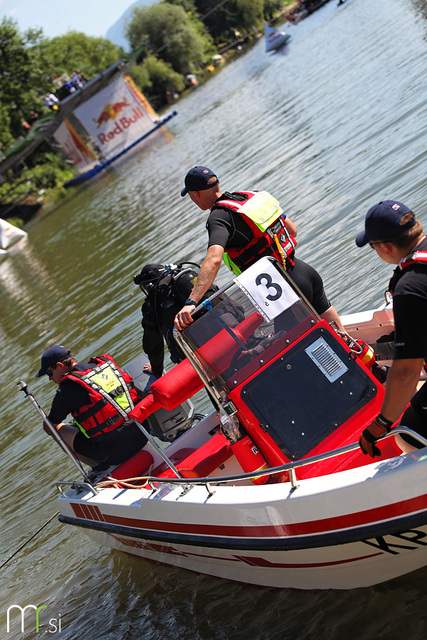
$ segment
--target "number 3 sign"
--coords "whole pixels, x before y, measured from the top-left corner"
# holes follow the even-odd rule
[[[289,284],[282,278],[277,270],[267,258],[262,258],[233,280],[248,297],[267,320],[272,320],[300,299]]]

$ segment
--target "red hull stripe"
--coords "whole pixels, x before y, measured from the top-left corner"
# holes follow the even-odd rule
[[[332,561],[307,563],[287,563],[273,562],[261,557],[236,555],[229,557],[223,557],[197,553],[180,551],[168,545],[154,543],[149,541],[138,540],[134,540],[115,535],[111,535],[122,544],[129,547],[138,548],[153,552],[167,554],[184,557],[191,557],[215,559],[219,561],[223,560],[229,562],[242,562],[251,566],[266,568],[295,569],[316,568],[343,564],[360,561],[377,556],[382,555],[382,552],[376,552],[371,554],[350,558]]]
[[[138,519],[112,515],[103,515],[97,506],[80,503],[70,503],[76,516],[86,520],[96,520],[116,525],[136,528],[140,530],[146,529],[150,530],[191,534],[231,537],[270,538],[300,536],[352,528],[392,519],[427,509],[427,494],[385,506],[345,515],[305,522],[282,525],[270,525],[260,526],[238,525],[231,526],[187,523],[166,522]]]

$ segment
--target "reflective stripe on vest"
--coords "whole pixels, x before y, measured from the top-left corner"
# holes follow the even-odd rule
[[[297,241],[287,231],[282,215],[283,211],[276,199],[267,192],[242,191],[237,193],[246,197],[245,201],[237,201],[230,198],[220,199],[213,208],[226,208],[244,216],[246,222],[253,232],[254,237],[245,247],[226,249],[224,253],[224,261],[229,269],[237,275],[247,268],[263,255],[271,255],[280,260],[280,255],[274,240],[274,234],[277,235],[286,257],[292,256]]]
[[[137,399],[137,394],[130,376],[121,370],[110,356],[104,355],[92,360],[97,366],[82,372],[72,371],[64,376],[64,379],[70,379],[86,388],[89,392],[90,398],[90,404],[72,413],[75,423],[89,438],[112,430],[122,424],[127,418],[129,413],[134,407],[134,403]]]

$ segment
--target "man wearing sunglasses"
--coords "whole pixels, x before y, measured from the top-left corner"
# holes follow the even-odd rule
[[[101,470],[111,465],[117,465],[129,458],[147,443],[146,437],[134,422],[128,419],[128,414],[139,399],[131,377],[119,368],[111,356],[106,354],[92,359],[87,363],[77,361],[72,355],[70,350],[61,345],[53,345],[44,352],[41,359],[41,367],[35,377],[46,376],[58,386],[48,418],[65,442],[84,463]],[[73,424],[64,423],[65,419],[70,413],[73,417]],[[50,434],[48,428],[44,426],[46,432]]]
[[[401,421],[402,426],[409,427],[427,439],[427,382],[417,391],[422,365],[427,359],[427,240],[420,222],[415,217],[414,213],[402,203],[392,200],[387,200],[379,203],[370,208],[365,217],[365,230],[358,234],[356,241],[357,246],[361,247],[367,244],[387,263],[397,265],[389,284],[389,289],[393,296],[393,309],[395,328],[395,337],[393,361],[387,377],[386,391],[380,414],[363,432],[360,439],[361,450],[373,458],[381,452],[375,444],[379,437],[389,431],[404,411]],[[416,439],[406,436],[396,436],[396,440],[402,451],[407,452],[423,446]],[[405,409],[410,401],[410,406]]]

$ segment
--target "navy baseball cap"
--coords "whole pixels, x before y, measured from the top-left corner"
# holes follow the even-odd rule
[[[190,191],[200,191],[209,189],[218,184],[218,178],[215,182],[207,183],[213,177],[217,178],[216,174],[212,172],[209,168],[202,166],[195,166],[186,173],[185,180],[185,186],[181,193],[182,198]]]
[[[55,366],[57,362],[61,362],[72,356],[71,355],[70,351],[62,345],[53,345],[46,350],[42,355],[41,362],[41,367],[39,371],[35,374],[35,377],[40,377],[46,374],[48,369]]]
[[[408,221],[403,223],[402,219],[405,214],[413,212],[402,203],[392,200],[385,200],[371,207],[368,211],[365,218],[365,230],[358,234],[355,240],[357,246],[361,247],[372,241],[386,241],[394,239],[402,233],[413,227],[415,223],[415,216]]]

